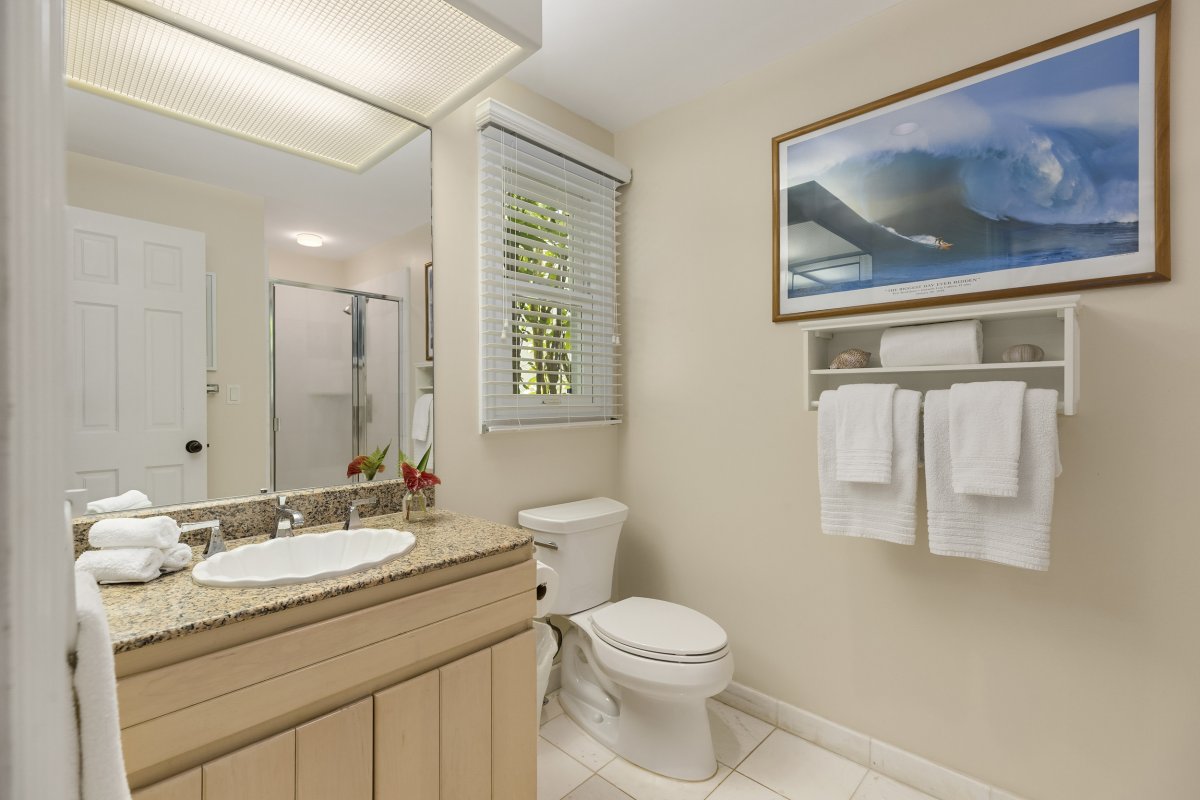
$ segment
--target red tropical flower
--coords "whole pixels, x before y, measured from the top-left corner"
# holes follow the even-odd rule
[[[349,463],[346,474],[346,477],[350,477],[361,474],[363,471],[363,466],[368,457],[361,455],[356,457]]]

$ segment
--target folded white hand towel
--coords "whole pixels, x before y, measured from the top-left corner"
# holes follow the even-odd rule
[[[90,546],[100,548],[139,547],[165,548],[179,542],[180,528],[174,519],[166,516],[155,516],[142,519],[121,518],[100,520],[93,524],[89,531],[88,538]]]
[[[108,513],[146,508],[151,506],[151,501],[143,492],[136,490],[130,490],[118,496],[92,501],[87,504],[87,514],[94,514]]]
[[[836,390],[838,408],[836,434],[836,453],[837,479],[843,481],[886,484],[892,480],[893,443],[893,399],[897,384],[846,384]]]
[[[949,422],[949,390],[929,391],[925,396],[925,466],[930,551],[936,554],[973,558],[1036,570],[1049,569],[1050,526],[1053,508],[1054,480],[1061,471],[1058,455],[1057,391],[1029,388],[1024,394],[1018,495],[1013,498],[991,497],[956,493],[953,487]]]
[[[91,550],[83,552],[76,560],[76,569],[91,573],[99,583],[144,583],[160,576],[160,571],[165,557],[161,549],[152,547],[134,548]]]
[[[837,478],[836,430],[840,413],[839,391],[826,391],[821,395],[818,414],[818,470],[821,499],[822,531],[827,534],[872,538],[911,546],[915,541],[916,513],[917,460],[920,408],[920,393],[909,390],[896,390],[892,406],[892,481],[887,484],[867,484],[842,481]]]
[[[426,392],[418,397],[414,405],[411,435],[413,439],[424,441],[431,438],[432,422],[432,414],[434,397],[432,392]],[[414,454],[414,457],[419,459],[421,454]]]
[[[193,550],[188,544],[180,542],[162,550],[164,559],[160,569],[164,572],[176,572],[190,565],[193,559]]]
[[[81,796],[86,800],[129,800],[130,794],[126,777],[121,740],[113,653],[106,613],[94,578],[85,572],[75,572],[75,592],[78,627],[75,646],[76,658],[73,683],[78,710]]]
[[[982,323],[977,320],[962,320],[952,322],[900,327],[886,329],[882,335],[880,346],[880,364],[885,367],[975,364],[982,362]]]
[[[950,390],[949,421],[953,489],[956,493],[1002,497],[1016,497],[1018,492],[1018,472],[1021,450],[1022,417],[1026,384],[1017,380],[953,384]]]

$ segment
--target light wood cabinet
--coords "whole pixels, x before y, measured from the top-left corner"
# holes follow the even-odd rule
[[[534,607],[532,561],[228,648],[121,678],[123,739],[134,800],[531,800],[536,794],[535,644],[529,622]],[[215,670],[226,682],[211,680]]]

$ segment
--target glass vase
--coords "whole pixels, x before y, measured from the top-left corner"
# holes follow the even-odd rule
[[[416,521],[422,521],[428,518],[428,501],[424,491],[408,492],[404,499],[405,522]]]

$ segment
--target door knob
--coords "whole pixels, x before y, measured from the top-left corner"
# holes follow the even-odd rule
[[[191,454],[196,454],[201,452],[204,446],[197,440],[194,439],[187,442],[185,446],[186,451]]]

